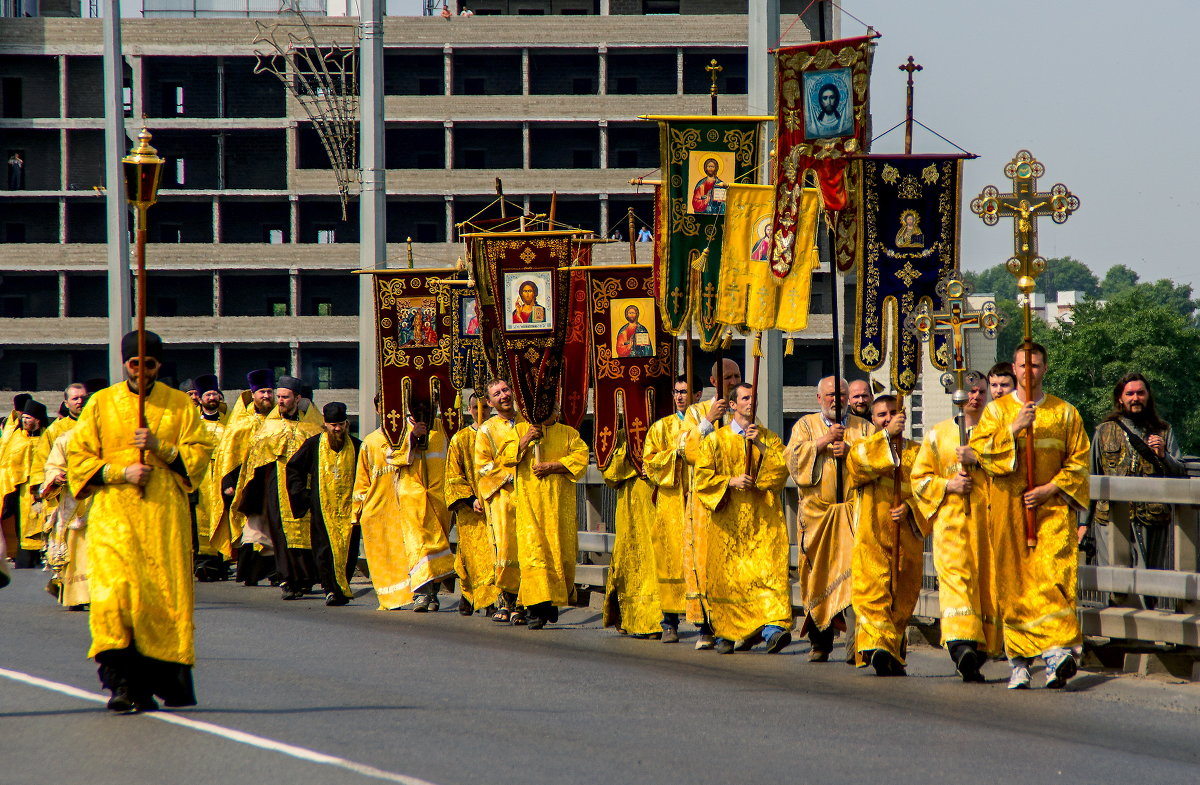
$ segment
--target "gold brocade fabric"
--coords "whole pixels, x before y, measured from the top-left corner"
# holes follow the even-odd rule
[[[53,479],[60,476],[65,478],[67,470],[67,451],[73,429],[77,421],[68,419],[56,421],[70,423],[70,427],[61,427],[45,462],[45,475],[41,490],[47,529],[46,563],[53,571],[59,586],[59,602],[65,606],[87,604],[90,600],[87,584],[86,519],[92,500],[90,496],[81,501],[76,500],[65,484],[55,485]]]
[[[541,438],[522,451],[518,449],[520,437],[532,426],[525,422],[516,423],[513,437],[505,441],[498,457],[499,463],[515,475],[513,497],[520,569],[519,603],[526,606],[549,602],[557,606],[569,605],[575,596],[574,576],[578,545],[575,483],[583,476],[588,464],[588,448],[574,428],[561,423],[543,426]],[[543,463],[561,462],[568,472],[552,474],[539,478],[532,472],[536,451]]]
[[[658,580],[658,597],[663,612],[681,614],[686,611],[684,567],[684,544],[683,537],[688,518],[687,499],[690,491],[691,469],[682,455],[680,439],[683,431],[683,418],[676,414],[672,414],[653,423],[647,434],[643,450],[643,466],[648,480],[653,487],[654,524],[651,534]]]
[[[817,455],[813,442],[829,430],[820,413],[805,415],[794,426],[785,450],[789,471],[801,495],[798,517],[799,575],[808,621],[819,630],[827,629],[835,616],[852,604],[852,560],[854,537],[854,516],[858,494],[847,481],[844,503],[836,503],[837,462],[827,451]],[[849,446],[875,432],[874,426],[865,419],[849,415],[844,439]]]
[[[682,568],[684,576],[686,620],[695,624],[707,623],[707,611],[705,605],[707,582],[707,544],[711,513],[692,492],[695,465],[700,455],[700,449],[703,439],[700,426],[715,398],[688,407],[679,433],[679,442],[686,465],[681,471],[687,476],[688,493],[686,500],[687,513],[684,519]]]
[[[297,518],[292,512],[286,486],[286,463],[307,439],[322,432],[322,427],[304,419],[292,420],[284,419],[277,406],[265,419],[262,425],[252,438],[231,505],[232,510],[241,508],[246,486],[254,477],[258,469],[272,463],[276,465],[275,488],[264,488],[264,493],[276,493],[283,531],[288,549],[311,549],[311,515],[307,513]]]
[[[1023,496],[1026,486],[1026,434],[1014,438],[1011,427],[1022,405],[1014,392],[987,405],[969,440],[984,470],[993,478],[989,490],[989,524],[995,563],[996,595],[999,600],[1006,650],[1009,656],[1033,657],[1053,648],[1081,645],[1081,631],[1076,613],[1078,551],[1076,522],[1078,511],[1086,508],[1089,490],[1089,443],[1080,415],[1073,406],[1049,394],[1037,405],[1034,427],[1034,480],[1037,485],[1052,483],[1060,490],[1036,509],[1036,548],[1026,547]]]
[[[352,597],[345,570],[338,567],[347,564],[352,524],[351,513],[356,466],[355,450],[349,438],[345,439],[341,450],[335,451],[329,446],[327,433],[322,433],[318,442],[319,499],[322,518],[329,539],[336,581],[345,597]]]
[[[919,446],[905,439],[900,456],[901,488],[900,503],[908,508],[909,519],[898,525],[890,519],[894,501],[896,460],[886,432],[881,431],[854,443],[847,460],[848,484],[859,490],[852,569],[852,602],[855,613],[856,665],[863,667],[870,663],[864,653],[882,648],[904,665],[904,635],[920,594],[923,572],[923,549],[926,520],[913,500],[909,479]],[[898,570],[895,561],[897,546],[899,550]],[[922,534],[914,532],[914,524]]]
[[[994,657],[1003,652],[1003,632],[999,623],[998,601],[995,592],[994,564],[987,520],[989,481],[987,474],[977,466],[971,467],[972,489],[968,502],[963,495],[947,492],[947,484],[961,469],[956,453],[959,442],[958,424],[953,419],[940,422],[926,435],[913,465],[911,479],[914,497],[922,512],[932,524],[934,562],[938,576],[942,644],[954,641],[975,641],[980,650]]]
[[[498,415],[494,415],[481,426],[475,442],[474,462],[479,498],[483,500],[486,518],[494,546],[494,565],[495,579],[498,590],[515,593],[519,591],[521,582],[513,491],[514,472],[499,461],[500,452],[506,442],[514,437],[515,424]],[[518,416],[517,422],[523,422]]]
[[[653,535],[655,517],[652,486],[639,476],[629,457],[624,431],[620,430],[608,466],[601,470],[606,484],[616,490],[615,539],[607,580],[603,617],[604,627],[618,627],[631,634],[648,634],[660,631],[662,616]]]
[[[244,400],[249,394],[244,392],[230,413],[224,433],[213,451],[211,463],[200,489],[205,508],[209,511],[211,528],[210,541],[213,550],[232,560],[234,548],[241,538],[246,516],[230,505],[231,498],[224,496],[222,486],[224,479],[244,465],[253,438],[265,420],[266,415],[258,414],[251,405],[247,408]]]
[[[711,514],[707,546],[707,606],[714,635],[731,640],[744,640],[768,624],[790,629],[793,623],[788,568],[789,543],[781,496],[788,474],[780,437],[760,426],[759,438],[765,450],[754,449],[752,460],[755,487],[739,491],[728,486],[731,477],[747,473],[746,438],[727,425],[704,439],[695,471],[694,494]]]
[[[449,517],[444,502],[443,486],[446,440],[440,430],[429,430],[426,451],[413,450],[406,431],[402,447],[391,448],[381,430],[376,430],[363,439],[354,490],[354,517],[362,526],[362,542],[370,570],[371,579],[382,609],[395,609],[411,601],[414,592],[425,584],[452,574],[454,559],[448,540]]]
[[[457,431],[451,439],[448,449],[445,476],[445,500],[448,508],[460,502],[465,502],[451,512],[458,534],[458,544],[455,560],[455,571],[458,576],[463,597],[475,608],[484,608],[495,603],[498,594],[495,565],[495,548],[490,529],[484,516],[465,503],[473,498],[480,498],[474,464],[475,446],[479,429],[473,424]]]
[[[12,493],[17,493],[17,511],[19,547],[24,550],[40,550],[44,544],[44,533],[45,515],[40,505],[35,508],[34,490],[40,488],[44,477],[44,463],[51,447],[44,430],[33,437],[22,429],[18,429],[6,439],[0,464],[0,500]]]
[[[155,383],[145,401],[145,414],[149,427],[165,450],[174,445],[188,477],[169,470],[157,454],[147,451],[145,462],[153,468],[143,489],[130,484],[88,486],[89,480],[108,465],[115,473],[138,461],[138,450],[132,446],[133,432],[138,421],[138,396],[123,382],[95,393],[82,413],[68,445],[68,489],[78,499],[92,497],[87,538],[92,643],[88,656],[136,644],[139,653],[155,659],[188,665],[194,664],[192,537],[187,495],[207,467],[212,447],[187,394]]]
[[[220,413],[217,420],[207,420],[201,417],[201,423],[207,431],[214,446],[213,456],[200,484],[195,512],[197,525],[198,544],[198,553],[202,555],[216,555],[220,552],[212,543],[213,532],[223,510],[223,501],[207,491],[216,463],[216,459],[226,428],[227,414]],[[213,503],[219,503],[214,513]]]

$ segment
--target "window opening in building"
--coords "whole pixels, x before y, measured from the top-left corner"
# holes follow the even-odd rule
[[[486,91],[486,82],[485,78],[471,77],[463,79],[463,93],[466,95],[484,95]]]
[[[178,304],[176,298],[164,297],[156,298],[156,315],[162,317],[176,317],[178,314]]]
[[[4,241],[8,243],[24,243],[26,240],[26,227],[24,223],[12,222],[6,222],[4,225]]]
[[[315,366],[316,378],[316,389],[331,389],[333,386],[333,366],[329,364],[318,364]]]
[[[634,168],[638,167],[638,154],[636,150],[625,149],[616,151],[616,162],[615,164],[617,168]]]
[[[31,362],[20,362],[19,367],[20,389],[35,390],[39,389],[38,382],[38,367],[37,363]]]
[[[273,370],[276,380],[283,376],[289,375],[289,369],[285,366],[274,366]]]
[[[317,225],[317,244],[329,244],[336,243],[336,229],[331,225]]]
[[[595,168],[593,151],[589,150],[572,150],[572,164],[574,168]]]
[[[518,9],[518,15],[544,15],[546,10],[540,9],[524,8],[522,9]]]
[[[747,92],[747,82],[745,78],[741,77],[728,77],[725,81],[725,88],[724,92],[730,94],[743,94]]]
[[[462,159],[464,168],[481,169],[486,167],[486,158],[485,151],[481,149],[464,149],[462,152]]]
[[[160,242],[167,243],[182,243],[182,226],[179,224],[160,224]]]
[[[418,152],[416,156],[416,168],[421,169],[438,169],[442,168],[442,158],[438,153],[424,152]]]
[[[314,300],[315,310],[317,316],[333,316],[333,304],[331,300],[326,300]]]
[[[162,85],[163,97],[163,112],[164,116],[169,116],[174,115],[178,116],[184,114],[184,88],[182,84],[176,83],[165,83]]]
[[[24,318],[25,306],[24,298],[20,296],[4,296],[0,298],[0,315],[6,318]]]
[[[615,81],[615,88],[614,92],[620,94],[637,94],[638,90],[638,81],[637,77],[617,77]]]
[[[6,77],[0,80],[0,116],[7,118],[19,118],[23,116],[23,86],[22,79],[18,77]]]
[[[442,95],[443,91],[441,81],[436,78],[420,78],[418,81],[418,94],[423,96]]]
[[[430,243],[437,242],[438,224],[426,222],[424,223],[417,223],[415,227],[415,241],[422,243]]]
[[[279,317],[288,315],[288,300],[280,298],[268,298],[267,303],[268,314],[272,316]]]
[[[593,83],[591,78],[583,77],[585,78],[574,78],[572,82],[573,93],[576,95],[586,95],[594,93]]]

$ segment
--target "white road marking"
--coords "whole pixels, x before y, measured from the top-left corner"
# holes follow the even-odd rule
[[[206,722],[191,719],[167,712],[152,712],[141,715],[167,723],[218,736],[233,741],[310,762],[347,770],[363,776],[404,785],[435,785],[427,780],[386,771],[364,764]],[[21,672],[0,668],[0,675],[15,681],[49,690],[80,699],[102,704],[107,703],[107,697],[101,694],[89,692],[66,684],[59,683]]]

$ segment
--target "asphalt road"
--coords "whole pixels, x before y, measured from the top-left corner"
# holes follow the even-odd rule
[[[1084,672],[1064,691],[1007,692],[1005,664],[987,665],[988,685],[962,685],[943,651],[921,646],[912,651],[908,679],[881,679],[838,662],[810,665],[803,641],[772,657],[756,652],[723,656],[693,650],[690,632],[679,646],[629,639],[600,628],[596,610],[571,609],[560,624],[537,632],[459,616],[445,596],[441,613],[380,612],[361,578],[355,587],[365,594],[348,607],[327,609],[319,598],[284,603],[275,588],[248,589],[231,583],[198,585],[196,686],[200,707],[140,716],[109,716],[100,701],[94,665],[84,658],[88,643],[86,614],[65,612],[42,591],[45,573],[19,570],[0,595],[0,772],[5,784],[243,783],[293,785],[395,781],[412,785],[682,783],[838,782],[939,783],[1195,783],[1200,780],[1200,686]]]

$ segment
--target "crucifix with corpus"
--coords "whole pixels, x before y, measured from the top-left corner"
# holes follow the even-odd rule
[[[1036,278],[1046,269],[1046,260],[1037,253],[1037,218],[1048,217],[1056,223],[1063,224],[1080,205],[1080,200],[1062,183],[1055,184],[1048,192],[1037,191],[1037,179],[1044,174],[1044,166],[1027,150],[1022,150],[1005,166],[1004,173],[1014,183],[1012,192],[1001,194],[995,186],[989,185],[971,203],[971,210],[988,225],[995,225],[1001,217],[1011,217],[1014,222],[1014,254],[1006,263],[1007,270],[1016,278],[1023,312],[1023,345],[1025,353],[1024,395],[1026,401],[1031,400],[1032,378],[1031,346],[1032,342],[1032,295],[1036,287]],[[1037,545],[1034,509],[1026,508],[1026,540],[1029,547]],[[1026,455],[1034,455],[1034,437],[1032,427],[1026,430]],[[1028,488],[1034,487],[1033,461],[1026,462]]]

